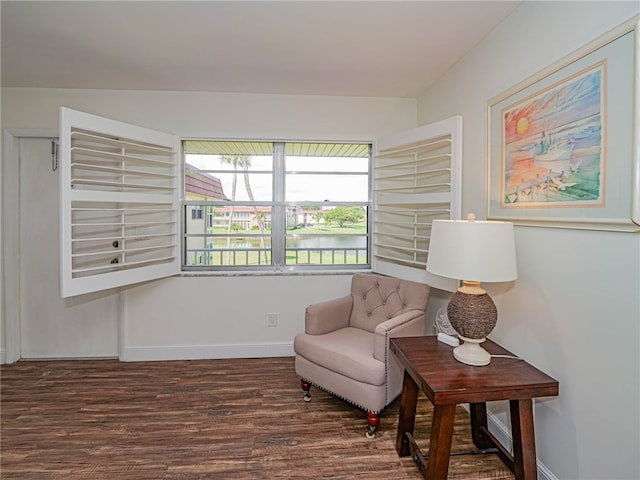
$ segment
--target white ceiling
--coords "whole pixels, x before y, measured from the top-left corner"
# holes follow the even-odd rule
[[[201,91],[288,94],[347,95],[383,97],[415,97],[444,73],[518,6],[518,1],[282,1],[13,1],[1,0],[1,71],[3,87],[37,87]]]

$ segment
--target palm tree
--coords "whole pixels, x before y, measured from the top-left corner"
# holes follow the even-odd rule
[[[316,223],[316,226],[320,226],[321,221],[324,217],[324,212],[321,211],[319,207],[316,207],[319,209],[312,215],[312,219],[314,219]]]
[[[265,262],[266,264],[268,262],[268,258],[266,250],[264,250],[265,246],[264,241],[264,231],[265,225],[264,218],[264,214],[259,214],[256,206],[254,204],[253,208],[255,217],[257,221],[260,233],[260,244],[261,252],[264,252]],[[248,195],[251,202],[255,201],[253,193],[250,184],[249,173],[250,161],[250,157],[245,156],[243,162],[241,163],[243,168],[244,178],[245,187]]]
[[[231,196],[232,202],[236,200],[237,184],[237,174],[238,164],[242,156],[236,155],[222,155],[220,158],[221,164],[229,164],[233,166],[234,171],[232,179],[232,187]],[[230,264],[230,248],[232,224],[234,210],[234,206],[232,203],[229,212],[227,231],[227,241],[226,260],[226,264]]]
[[[237,173],[238,167],[241,166],[243,170],[245,188],[248,196],[251,202],[255,201],[251,186],[250,185],[249,168],[251,165],[251,157],[246,155],[221,155],[221,164],[232,164],[234,171],[232,182],[232,201],[236,200]],[[265,262],[268,261],[267,253],[264,249],[264,215],[260,215],[256,206],[254,204],[253,208],[255,217],[257,221],[260,233],[260,246],[262,252],[264,250]],[[227,263],[229,260],[230,236],[231,226],[231,222],[233,214],[233,205],[230,210],[230,218],[228,230],[227,245]]]

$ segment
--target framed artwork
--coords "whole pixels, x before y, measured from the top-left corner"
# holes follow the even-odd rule
[[[505,220],[524,225],[640,232],[640,147],[638,138],[640,126],[640,65],[639,16],[631,20],[506,91],[488,101],[487,114],[488,137],[487,200],[488,219]]]

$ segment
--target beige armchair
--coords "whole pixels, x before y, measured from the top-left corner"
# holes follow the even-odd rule
[[[380,412],[400,394],[403,380],[403,370],[395,357],[389,350],[389,337],[420,336],[426,334],[425,312],[430,292],[428,285],[375,274],[355,274],[352,280],[350,295],[308,306],[305,313],[305,331],[294,338],[295,370],[301,381],[305,401],[311,401],[310,390],[311,385],[321,388],[351,403],[367,412],[368,429],[367,436],[373,438],[378,425]]]

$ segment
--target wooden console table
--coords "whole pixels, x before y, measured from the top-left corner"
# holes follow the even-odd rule
[[[446,480],[448,472],[456,404],[469,403],[473,442],[481,453],[496,453],[514,474],[517,480],[535,480],[537,475],[532,397],[558,396],[559,385],[557,381],[522,360],[510,358],[492,358],[490,365],[478,367],[466,365],[455,360],[452,353],[453,347],[437,341],[436,336],[390,338],[390,347],[405,369],[396,442],[396,448],[400,456],[412,456],[425,479],[432,480]],[[513,442],[513,455],[488,431],[486,401],[509,400]],[[422,391],[434,406],[428,457],[422,454],[413,437],[414,432],[418,390]],[[487,340],[481,345],[492,355],[514,355],[492,341]]]

